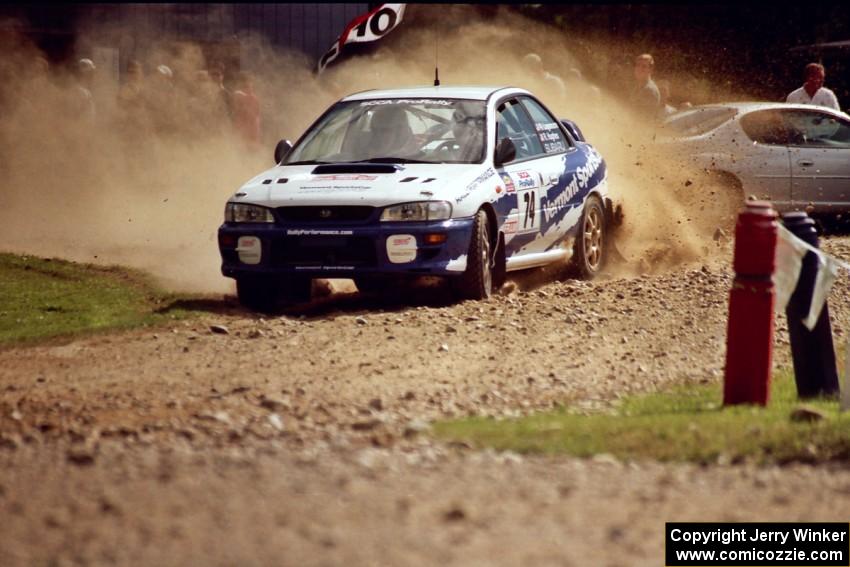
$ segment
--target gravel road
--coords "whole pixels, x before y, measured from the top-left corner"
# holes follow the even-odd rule
[[[231,298],[193,303],[201,317],[155,329],[143,329],[0,351],[0,564],[7,565],[601,565],[662,565],[664,521],[845,521],[850,507],[850,471],[844,466],[663,465],[651,462],[621,463],[604,454],[591,459],[524,457],[437,443],[428,436],[429,421],[464,415],[514,416],[568,402],[591,408],[612,403],[621,395],[658,389],[674,384],[722,380],[731,244],[721,241],[709,259],[653,274],[604,277],[593,282],[559,281],[539,272],[518,276],[503,294],[486,301],[451,304],[439,288],[411,291],[405,301],[338,292],[277,316],[262,317],[240,310]],[[850,326],[847,277],[840,279],[830,295],[834,334],[842,343]],[[775,365],[790,365],[784,319],[778,318]],[[824,244],[832,254],[850,260],[850,237],[833,237]]]

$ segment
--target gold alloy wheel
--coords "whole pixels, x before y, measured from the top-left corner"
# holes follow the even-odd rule
[[[483,237],[483,241],[481,247],[482,277],[482,281],[485,290],[491,290],[485,294],[489,295],[492,290],[492,270],[490,266],[490,250],[491,250],[488,225],[485,224]]]
[[[601,260],[602,252],[603,239],[601,211],[598,207],[591,207],[586,211],[585,218],[583,236],[585,260],[589,269],[594,272],[599,269]]]

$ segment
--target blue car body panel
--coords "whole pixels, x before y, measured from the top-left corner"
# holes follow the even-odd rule
[[[235,246],[220,246],[223,261],[222,274],[229,277],[256,274],[301,274],[316,277],[350,277],[369,274],[396,274],[449,276],[461,273],[463,269],[452,269],[452,262],[465,255],[470,241],[473,218],[431,222],[422,222],[351,224],[299,223],[266,225],[262,224],[226,223],[219,228],[219,243],[225,237],[256,236],[262,243],[261,261],[253,266],[240,261]],[[406,263],[392,263],[388,256],[386,241],[394,235],[412,235],[416,240],[416,259]],[[425,234],[445,234],[445,242],[435,245],[424,243]]]

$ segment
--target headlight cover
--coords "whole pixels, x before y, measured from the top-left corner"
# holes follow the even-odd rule
[[[452,210],[452,205],[446,201],[421,201],[401,204],[385,208],[380,217],[380,221],[420,221],[443,220],[451,218]]]
[[[225,210],[225,222],[246,223],[274,223],[274,218],[270,209],[261,206],[246,204],[227,202]]]

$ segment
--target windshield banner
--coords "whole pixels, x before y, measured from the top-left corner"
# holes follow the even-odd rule
[[[317,68],[317,73],[321,74],[327,66],[338,58],[346,45],[354,43],[363,43],[374,42],[379,40],[394,29],[401,23],[405,9],[405,4],[380,4],[378,7],[366,14],[357,17],[348,24],[343,32],[326,53],[320,58]]]

